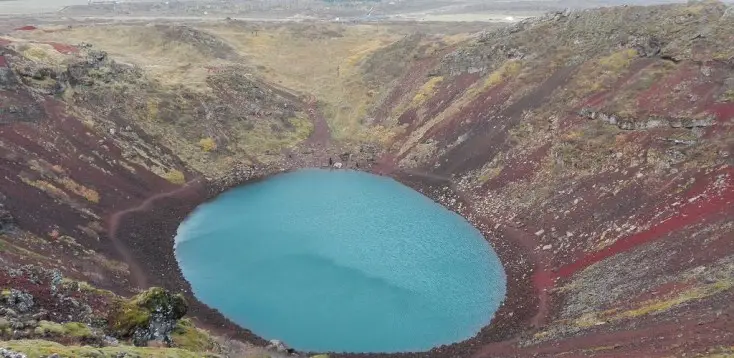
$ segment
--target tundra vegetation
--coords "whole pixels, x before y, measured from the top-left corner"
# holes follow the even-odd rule
[[[229,323],[194,300],[172,257],[172,236],[191,203],[238,184],[288,169],[325,165],[329,160],[393,176],[470,219],[497,249],[508,275],[508,297],[493,322],[473,339],[423,354],[427,357],[551,356],[556,355],[731,356],[734,345],[731,330],[734,264],[734,163],[734,11],[724,2],[704,1],[647,7],[633,6],[557,12],[503,26],[490,25],[476,33],[476,24],[338,23],[281,23],[214,20],[186,23],[94,22],[12,31],[0,36],[0,222],[0,346],[33,357],[63,356],[158,356],[162,357],[281,356],[260,338]]]

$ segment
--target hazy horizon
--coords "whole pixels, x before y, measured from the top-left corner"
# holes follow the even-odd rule
[[[66,6],[87,4],[88,0],[0,0],[0,14],[27,13],[56,11]]]
[[[58,11],[66,6],[87,4],[89,0],[0,0],[0,14],[27,14]],[[682,2],[687,2],[684,0],[593,0],[580,2],[579,0],[545,0],[550,3],[555,2],[565,3],[570,8],[586,7],[578,5],[580,3],[592,5],[592,7],[601,6],[609,6],[626,4],[635,5],[640,5]],[[467,5],[481,5],[483,1],[469,0],[453,3],[454,6],[463,3]],[[121,0],[121,2],[156,2],[153,0]],[[500,0],[490,0],[483,3],[505,3],[507,1]],[[518,0],[515,2],[545,2],[542,0]],[[730,4],[733,0],[722,0]],[[413,0],[416,1],[426,1],[424,0]],[[204,0],[201,2],[208,2]],[[425,2],[430,3],[430,1]]]

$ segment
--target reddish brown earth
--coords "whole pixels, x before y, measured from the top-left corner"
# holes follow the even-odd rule
[[[77,47],[66,44],[52,42],[45,43],[51,45],[54,49],[60,53],[65,54],[71,54],[78,53],[79,51]]]
[[[91,103],[90,96],[74,102],[34,91],[31,80],[0,92],[0,111],[0,185],[3,204],[20,227],[40,240],[14,243],[45,255],[52,253],[65,273],[126,294],[152,284],[184,292],[192,302],[192,313],[203,326],[261,344],[262,340],[195,300],[172,255],[177,226],[195,207],[225,190],[286,170],[323,165],[329,157],[355,153],[361,169],[392,177],[466,217],[484,234],[499,255],[508,277],[507,297],[490,324],[471,339],[425,352],[399,354],[338,354],[333,356],[472,357],[576,356],[635,357],[729,354],[734,346],[734,288],[734,42],[734,23],[720,2],[647,8],[625,7],[551,16],[492,32],[427,57],[417,58],[371,112],[375,123],[400,126],[377,158],[368,158],[345,143],[335,143],[315,98],[300,96],[273,85],[255,84],[307,114],[315,128],[310,137],[295,147],[282,150],[280,161],[267,163],[246,152],[248,168],[234,167],[231,176],[216,180],[192,169],[177,148],[168,148],[125,116],[137,112],[109,111],[109,121],[90,127],[79,108],[101,111],[107,103]],[[80,257],[66,237],[127,266],[122,270]],[[218,111],[227,103],[248,101],[250,94],[224,83],[217,87]],[[157,160],[167,169],[181,170],[187,182],[175,184],[162,178]],[[209,135],[218,124],[204,116],[191,141]],[[416,93],[434,76],[443,79],[423,101],[415,101]],[[99,193],[97,202],[71,184],[69,179]],[[51,43],[58,52],[74,55],[78,49]],[[11,262],[26,263],[33,259],[17,254],[8,255]],[[12,57],[0,57],[0,68],[13,66]],[[222,71],[209,80],[225,81]],[[186,106],[173,112],[186,114]]]

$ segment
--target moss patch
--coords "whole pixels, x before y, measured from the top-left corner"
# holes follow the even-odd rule
[[[108,325],[107,329],[113,335],[124,339],[129,338],[139,330],[144,330],[148,328],[154,312],[165,315],[167,319],[177,320],[184,316],[187,310],[187,304],[183,296],[179,294],[172,294],[161,288],[155,287],[141,293],[129,300],[118,299],[113,304],[107,319]]]
[[[196,328],[189,319],[181,319],[178,323],[171,335],[174,347],[200,352],[211,351],[217,348],[217,344],[214,340],[206,331]]]
[[[123,356],[130,358],[200,358],[205,357],[210,358],[219,357],[218,355],[197,353],[182,349],[174,348],[157,348],[124,346],[97,348],[86,346],[65,346],[55,342],[40,340],[17,340],[6,342],[0,342],[0,347],[4,347],[25,354],[30,358],[45,358],[54,353],[63,358],[76,358],[80,357],[97,358],[111,358]]]

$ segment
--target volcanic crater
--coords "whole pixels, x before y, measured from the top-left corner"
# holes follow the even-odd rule
[[[150,350],[182,350],[178,354],[235,356],[284,355],[265,341],[197,300],[177,264],[173,250],[177,227],[196,207],[227,190],[301,168],[339,167],[389,176],[463,216],[488,239],[499,256],[507,276],[507,296],[490,324],[469,340],[414,353],[331,353],[329,357],[420,357],[729,355],[733,353],[734,247],[734,18],[727,4],[707,1],[682,5],[636,6],[557,12],[476,33],[461,26],[438,25],[245,22],[231,19],[149,26],[141,21],[21,28],[0,36],[0,247],[3,315],[28,293],[35,297],[30,313],[47,313],[15,331],[2,330],[0,344],[22,352],[26,344],[64,343],[54,349],[91,342],[104,347],[104,337],[113,336],[131,347],[142,326],[123,330],[102,308],[123,305],[124,297],[138,294],[129,304],[145,308],[151,296],[140,292],[154,285],[186,297],[190,321],[174,322],[170,337],[151,337]],[[51,314],[61,292],[90,307],[90,315],[66,318]],[[90,330],[82,336],[53,334],[39,324],[56,320],[56,324],[79,323]],[[28,267],[60,273],[76,290],[46,289],[48,282]],[[158,319],[145,315],[145,326]]]

